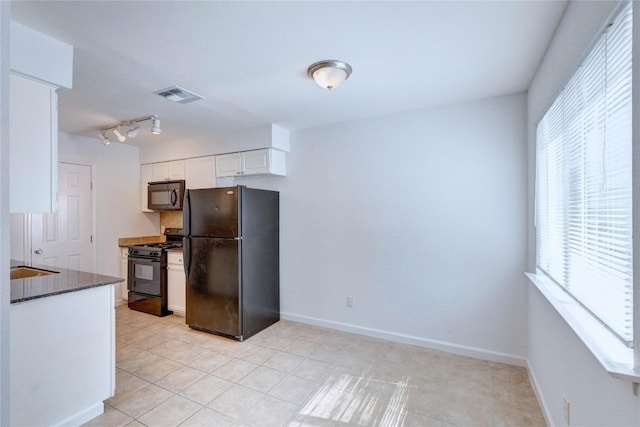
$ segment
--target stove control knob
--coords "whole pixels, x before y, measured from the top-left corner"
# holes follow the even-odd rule
[[[131,254],[137,254],[139,251],[136,249],[130,249],[129,252]]]
[[[152,251],[151,256],[158,256],[160,255],[159,252],[153,252]]]

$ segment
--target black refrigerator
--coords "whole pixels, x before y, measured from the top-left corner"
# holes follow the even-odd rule
[[[253,189],[242,186],[187,190],[184,197],[183,216],[184,240],[183,244],[186,281],[186,322],[191,328],[229,337],[242,341],[278,321],[280,317],[279,292],[279,192]]]

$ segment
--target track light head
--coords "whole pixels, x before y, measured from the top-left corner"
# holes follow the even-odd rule
[[[138,134],[140,129],[139,126],[137,126],[133,128],[128,130],[127,133],[127,137],[132,139],[136,137]]]
[[[121,133],[120,130],[120,126],[116,127],[118,128],[113,129],[113,132],[114,134],[117,138],[119,142],[125,142],[126,140],[126,136]]]
[[[112,142],[111,141],[105,134],[105,131],[100,131],[98,134],[100,138],[104,145],[108,145]]]
[[[151,132],[156,135],[161,133],[160,123],[160,119],[156,117],[153,117],[153,123],[152,127]]]

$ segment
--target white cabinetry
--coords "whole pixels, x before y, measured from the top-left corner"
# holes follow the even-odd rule
[[[140,193],[141,207],[141,212],[154,212],[148,209],[148,183],[156,181],[179,180],[185,179],[185,160],[178,160],[174,161],[147,164],[141,165]]]
[[[113,396],[115,391],[115,328],[114,285],[106,285],[13,304],[9,308],[10,327],[9,342],[7,350],[11,367],[10,396],[10,410],[11,426],[78,426],[101,414],[104,408],[103,401]]]
[[[152,164],[141,165],[141,178],[140,182],[141,208],[142,212],[154,212],[148,208],[148,182],[153,181],[152,170]]]
[[[263,149],[234,153],[216,156],[216,177],[233,177],[255,175],[286,175],[285,160],[285,153],[281,151],[272,149]]]
[[[153,163],[152,166],[152,181],[174,180],[185,179],[185,160],[178,160],[169,162]]]
[[[119,293],[116,285],[116,296],[120,295],[120,298],[126,302],[124,303],[128,303],[128,248],[124,247],[126,248],[122,248],[122,257],[121,276],[125,281],[119,284],[121,287]]]
[[[215,187],[216,176],[215,167],[215,156],[209,156],[207,157],[203,157],[187,159],[185,162],[185,170],[186,188],[191,189],[208,188]]]
[[[176,314],[184,316],[186,312],[186,281],[184,269],[183,256],[182,251],[169,251],[167,260],[168,284],[168,309],[172,311]]]
[[[216,177],[230,177],[240,175],[242,171],[242,154],[238,152],[239,153],[233,153],[222,155],[216,156]]]
[[[58,145],[57,112],[57,95],[53,87],[15,75],[10,75],[10,211],[34,213],[51,212],[56,211]]]

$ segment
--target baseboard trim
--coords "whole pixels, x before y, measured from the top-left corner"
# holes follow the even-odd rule
[[[541,389],[538,382],[534,371],[529,360],[527,358],[527,369],[530,382],[539,404],[542,410],[547,426],[551,427],[555,427],[552,416]]]
[[[104,402],[99,402],[94,405],[89,407],[58,423],[57,426],[62,427],[72,427],[79,426],[99,416],[104,413]]]
[[[400,343],[414,345],[464,356],[523,367],[527,367],[527,360],[523,357],[467,346],[435,340],[388,331],[328,320],[290,313],[281,312],[281,319],[288,320],[341,331],[353,333]]]

